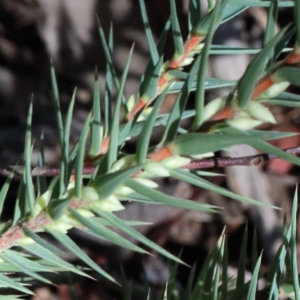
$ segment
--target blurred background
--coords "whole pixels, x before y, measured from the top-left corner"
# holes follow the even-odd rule
[[[48,165],[57,165],[60,154],[50,78],[50,57],[55,65],[62,110],[65,114],[75,88],[77,92],[70,142],[76,142],[91,106],[94,73],[97,66],[102,96],[105,83],[105,60],[97,28],[96,15],[98,16],[107,36],[112,24],[114,35],[114,52],[113,57],[117,73],[122,74],[131,46],[135,44],[131,67],[125,90],[126,96],[137,95],[140,80],[149,58],[149,53],[139,9],[138,0],[50,0],[1,0],[0,5],[0,165],[22,164],[26,118],[29,105],[33,100],[33,133],[37,147],[42,131],[45,137],[45,156]],[[222,196],[170,179],[159,182],[164,192],[181,197],[224,207],[224,214],[215,215],[186,211],[169,207],[158,207],[137,203],[128,204],[125,210],[118,213],[123,219],[149,221],[154,225],[138,227],[139,231],[155,242],[165,247],[191,265],[197,262],[199,269],[206,255],[215,244],[225,225],[229,239],[229,254],[232,276],[236,273],[237,259],[240,251],[239,246],[247,223],[251,242],[255,227],[259,237],[259,251],[264,248],[264,263],[266,267],[276,251],[281,239],[283,216],[289,211],[293,192],[298,179],[299,169],[284,161],[275,160],[261,167],[231,167],[225,170],[213,170],[222,176],[209,177],[212,182],[258,200],[280,207],[281,211],[247,206]],[[71,234],[72,238],[119,281],[127,279],[132,282],[133,299],[145,299],[148,289],[144,287],[150,285],[154,294],[160,292],[169,277],[169,262],[157,255],[147,257],[134,254],[73,230]],[[257,48],[261,47],[268,11],[260,6],[247,10],[217,30],[213,43],[231,46]],[[226,79],[239,79],[252,57],[247,55],[223,56],[212,55],[207,72],[208,76]],[[101,279],[98,283],[74,276],[73,281],[79,299],[122,299],[120,288]],[[145,2],[152,31],[155,38],[159,36],[169,16],[169,1],[151,0]],[[278,124],[261,128],[267,130],[299,132],[299,109],[273,108]],[[57,280],[66,283],[53,288],[35,285],[37,296],[31,299],[70,299],[69,279],[64,277]],[[187,22],[188,0],[178,0],[177,5],[183,36],[187,36]],[[232,148],[230,152],[221,155],[245,156],[258,153],[253,149],[243,145]],[[278,30],[293,19],[292,9],[279,9]],[[300,144],[299,136],[277,141],[276,145],[282,149]],[[184,286],[190,269],[180,265],[178,275],[178,284]],[[17,181],[10,192],[11,202],[7,205],[5,218],[9,218],[16,193]],[[165,59],[171,58],[173,51],[173,43],[170,35],[165,46]],[[162,109],[164,113],[169,111],[177,95],[169,95]],[[206,96],[208,101],[229,91],[222,89],[207,92]],[[33,152],[33,165],[37,160],[37,151]],[[66,253],[69,260],[76,263],[75,258]],[[251,262],[251,247],[249,247],[249,265]],[[203,12],[208,4],[203,0]]]

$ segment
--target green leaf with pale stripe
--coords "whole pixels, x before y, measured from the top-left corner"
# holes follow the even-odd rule
[[[236,83],[236,81],[234,80],[225,80],[213,78],[206,78],[205,81],[204,89],[208,90],[209,89],[213,89],[217,88],[234,86]],[[175,82],[170,89],[168,93],[176,93],[181,91],[184,83],[182,82]],[[193,82],[191,86],[190,91],[195,91],[197,88],[197,82]]]
[[[214,152],[224,148],[230,147],[230,146],[248,143],[256,139],[253,137],[241,134],[239,135],[229,135],[215,134],[193,133],[187,133],[189,134],[180,135],[172,144],[172,148],[177,154],[186,155],[191,155],[202,154],[210,152]]]
[[[238,265],[238,271],[237,275],[236,288],[238,289],[245,285],[245,280],[246,263],[247,259],[247,247],[248,235],[248,231],[247,224],[244,231],[244,233],[241,246],[240,247],[240,251]]]
[[[175,170],[170,170],[170,172],[171,176],[181,181],[183,181],[202,188],[205,189],[216,192],[217,193],[236,200],[250,204],[255,205],[267,207],[271,207],[276,208],[263,202],[258,201],[232,192],[227,189],[218,186],[211,183],[211,182],[207,181],[202,178],[191,173],[187,171],[179,169],[173,169]]]
[[[120,88],[120,84],[114,68],[113,66],[112,55],[112,28],[110,32],[110,37],[109,44],[107,43],[103,29],[100,22],[99,18],[97,16],[98,29],[100,37],[104,52],[107,64],[109,71],[110,72],[105,74],[109,74],[109,81],[111,80],[113,81],[116,88],[118,91]],[[125,102],[125,98],[122,94],[122,100],[124,104]]]
[[[6,249],[1,253],[0,254],[0,258],[1,258],[8,263],[16,267],[19,271],[24,273],[38,280],[48,284],[53,284],[49,280],[41,276],[32,270],[34,270],[34,269],[39,272],[46,271],[48,271],[47,267],[45,267],[21,256],[20,254],[14,251]]]
[[[90,128],[91,118],[91,114],[89,114],[84,124],[79,140],[79,146],[78,151],[76,156],[75,171],[75,193],[78,198],[81,198],[82,189],[83,181],[82,183],[83,174],[82,176],[85,154],[86,143]]]
[[[19,283],[13,280],[8,277],[7,277],[0,273],[0,285],[4,286],[6,288],[11,288],[27,294],[34,295],[34,293],[25,287],[23,286]],[[3,296],[1,294],[1,298],[2,300],[6,298],[5,297],[8,299],[9,296]]]
[[[139,93],[141,97],[145,100],[152,100],[156,97],[157,93],[158,82],[163,62],[163,57],[161,57],[156,64],[157,65],[149,65],[144,75],[143,80],[140,87]]]
[[[63,124],[61,111],[60,104],[59,94],[57,82],[56,78],[55,69],[53,63],[53,61],[51,61],[50,72],[52,88],[53,97],[54,101],[56,117],[60,142],[60,146],[62,146],[63,142]]]
[[[99,223],[100,222],[94,222],[92,218],[86,218],[84,217],[79,213],[75,210],[71,208],[69,208],[69,210],[73,217],[74,217],[84,226],[89,229],[93,232],[99,237],[103,238],[111,242],[124,248],[126,248],[130,250],[142,253],[146,253],[148,252],[138,246],[135,245],[126,239],[120,236]]]
[[[245,72],[242,77],[239,81],[237,87],[238,95],[237,99],[237,103],[241,108],[245,108],[248,104],[251,99],[251,96],[255,86],[260,76],[264,75],[265,68],[268,61],[269,55],[273,52],[276,45],[280,40],[286,32],[287,28],[286,28],[281,31],[265,45],[259,54],[258,53],[248,66]]]
[[[297,259],[298,253],[297,248],[297,220],[298,198],[298,186],[297,186],[295,191],[292,208],[291,225],[291,234],[290,245],[291,257],[290,266],[292,273],[292,282],[295,296],[295,300],[299,300],[300,299],[300,295],[298,267]]]
[[[101,175],[98,177],[93,181],[92,185],[97,191],[101,199],[104,199],[108,197],[113,194],[117,187],[119,186],[128,178],[135,172],[141,169],[140,165],[123,170],[117,171],[112,173]]]
[[[120,229],[121,230],[130,236],[134,238],[145,245],[161,254],[170,259],[176,261],[180,263],[185,264],[185,263],[175,256],[171,254],[155,243],[148,239],[123,221],[113,214],[108,212],[104,212],[93,208],[93,212],[102,217],[106,220],[113,226]]]
[[[49,233],[65,247],[74,254],[80,259],[84,262],[90,267],[109,280],[114,282],[117,283],[112,276],[111,276],[106,272],[88,256],[87,255],[83,250],[78,247],[76,243],[75,243],[66,235],[57,231],[47,229],[48,234]]]
[[[149,188],[131,179],[127,179],[124,184],[138,193],[151,199],[156,202],[163,204],[181,208],[208,212],[217,212],[218,207],[193,201],[175,197],[167,195],[154,189]]]
[[[197,87],[195,95],[195,105],[196,113],[193,122],[192,127],[192,131],[196,131],[202,123],[203,119],[203,114],[205,95],[205,90],[204,88],[209,54],[209,50],[212,42],[213,35],[217,26],[216,26],[219,22],[218,16],[220,15],[221,4],[228,2],[223,0],[217,2],[212,12],[211,17],[210,23],[207,34],[205,38],[205,43],[204,47],[201,52],[200,67],[198,73],[197,83]]]
[[[1,189],[0,196],[0,216],[1,216],[3,208],[4,202],[6,198],[9,187],[11,182],[14,175],[14,174],[12,171],[11,173],[7,179],[6,180]]]
[[[67,197],[69,198],[61,199],[51,199],[47,207],[47,212],[53,220],[59,220],[64,214],[67,208],[71,202],[72,201],[72,197]]]
[[[176,5],[175,0],[170,0],[171,16],[172,34],[174,42],[175,52],[173,59],[176,61],[181,58],[184,53],[184,46],[181,32],[177,15],[176,9]]]
[[[296,67],[281,67],[275,72],[274,76],[275,76],[277,80],[283,81],[287,81],[294,85],[299,86],[300,86],[299,78],[300,74],[300,70]]]
[[[198,70],[200,66],[200,55],[196,60],[187,76],[180,92],[172,108],[171,112],[168,117],[168,119],[161,142],[160,142],[159,146],[163,146],[166,143],[170,143],[174,138],[176,136],[180,121],[182,120],[182,116],[186,106],[187,100],[191,91],[192,84],[196,77]]]
[[[40,257],[47,261],[47,260],[56,265],[65,269],[65,271],[70,271],[76,274],[87,277],[91,278],[90,276],[83,272],[78,269],[71,264],[65,261],[56,255],[51,251],[44,247],[39,244],[29,244],[21,247],[30,252],[36,256]]]
[[[268,13],[267,24],[264,37],[264,45],[268,43],[275,35],[275,32],[277,23],[278,5],[278,0],[272,0],[271,3],[271,4],[268,9]]]
[[[93,116],[91,126],[91,134],[90,149],[89,154],[93,157],[98,155],[100,151],[101,147],[101,116],[100,96],[99,83],[97,71],[97,69],[95,70],[94,87],[93,101],[92,112]]]
[[[39,176],[37,179],[37,197],[39,197],[44,193],[45,193],[47,189],[47,185],[46,178],[45,176]],[[42,131],[40,138],[40,144],[38,156],[38,166],[40,167],[45,165],[44,148],[44,135]]]
[[[195,0],[189,0],[188,21],[189,21],[188,24],[189,32],[191,32],[193,28],[195,28],[199,20],[200,18],[201,20],[201,1]]]
[[[226,6],[222,13],[222,18],[221,23],[224,23],[228,21],[236,16],[240,14],[248,8],[247,3],[249,2],[244,2],[244,3],[240,1],[239,3],[243,3],[244,4],[236,5],[230,5],[230,0],[228,1],[229,5]]]
[[[145,33],[146,35],[149,48],[152,61],[152,62],[154,65],[158,62],[159,58],[158,52],[155,44],[151,29],[149,25],[149,22],[147,14],[144,0],[139,0],[140,9],[144,27]]]
[[[57,248],[53,245],[47,242],[38,235],[29,229],[28,227],[24,226],[23,229],[24,234],[29,237],[36,243],[56,254],[62,256],[64,255],[64,252]]]
[[[34,209],[33,209],[35,201],[35,197],[34,188],[31,175],[31,158],[32,154],[31,135],[32,111],[32,101],[29,108],[29,109],[26,126],[25,146],[24,155],[25,166],[24,171],[24,180],[26,187],[26,203],[27,208],[30,212],[30,214],[32,217],[34,213]]]
[[[216,7],[209,12],[202,18],[198,21],[197,25],[193,28],[192,35],[197,36],[203,37],[206,36],[213,18],[213,14]],[[220,4],[220,8],[216,8],[218,9],[218,13],[216,16],[216,20],[221,21],[222,14],[226,6],[228,1],[226,0],[221,0],[223,1],[218,1],[218,3],[221,2]]]
[[[59,174],[60,182],[60,186],[59,197],[61,197],[65,192],[69,182],[68,169],[69,153],[69,143],[70,137],[71,125],[73,114],[73,110],[75,102],[75,100],[76,90],[75,90],[72,97],[68,110],[66,119],[63,137],[62,152],[60,162],[60,176]]]
[[[137,143],[136,150],[136,155],[137,163],[142,165],[145,161],[148,153],[148,148],[149,148],[152,131],[153,129],[157,114],[158,114],[162,104],[165,99],[166,94],[167,92],[167,88],[159,97],[156,101],[156,102],[151,112],[143,123],[143,127],[141,132],[140,137]]]
[[[247,0],[247,2],[245,2],[248,6],[257,7],[268,7],[271,5],[271,1],[267,1],[251,0]],[[294,5],[294,1],[280,1],[278,4],[279,7],[293,7]],[[241,1],[242,0],[229,0],[229,4],[232,5],[237,6],[235,5],[240,5]]]
[[[262,255],[263,254],[261,254],[257,262],[253,273],[252,276],[250,283],[248,292],[246,300],[252,300],[256,298],[257,287],[259,276],[258,278],[261,263]]]
[[[119,131],[120,115],[121,103],[125,86],[125,84],[128,73],[131,60],[133,51],[133,47],[129,54],[128,60],[122,75],[120,88],[119,86],[118,91],[118,93],[115,108],[115,110],[110,128],[110,139],[109,148],[107,154],[107,171],[110,170],[112,164],[116,161],[118,153],[118,139]]]
[[[296,30],[296,34],[295,49],[296,52],[299,51],[300,45],[300,1],[298,0],[294,0],[294,18]]]

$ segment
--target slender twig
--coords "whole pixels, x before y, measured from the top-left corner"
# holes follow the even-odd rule
[[[186,169],[204,169],[220,167],[221,168],[229,166],[258,166],[263,162],[278,158],[277,156],[269,154],[264,153],[255,155],[240,157],[216,157],[201,159],[194,159],[188,164],[181,167],[181,168]],[[60,169],[56,167],[43,166],[39,167],[33,167],[31,171],[31,177],[39,177],[41,176],[50,177],[58,176],[60,173]],[[0,167],[0,176],[9,176],[13,172],[18,176],[22,175],[24,168],[23,166],[10,166],[8,167]],[[97,166],[88,165],[83,167],[83,174],[88,175],[93,174]],[[294,154],[295,155],[300,154],[300,146],[286,149],[282,150],[290,154]],[[75,174],[74,169],[72,174]]]
[[[217,157],[195,160],[193,160],[188,164],[181,168],[188,169],[205,169],[217,167],[238,166],[259,166],[262,162],[267,161],[278,158],[277,156],[269,154],[264,153],[250,156],[240,157]],[[294,155],[300,154],[300,146],[286,149],[282,150],[290,154],[296,154]]]

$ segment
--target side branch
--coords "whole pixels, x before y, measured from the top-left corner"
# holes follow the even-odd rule
[[[205,169],[219,167],[223,168],[229,166],[259,166],[262,162],[267,161],[278,158],[277,156],[269,154],[264,153],[250,156],[240,157],[214,157],[205,159],[193,160],[188,164],[181,168],[188,169]],[[282,150],[290,154],[294,154],[295,155],[300,154],[300,146],[286,149]]]
[[[181,167],[181,168],[186,169],[206,169],[219,167],[221,168],[229,166],[258,166],[263,162],[278,158],[277,156],[269,154],[264,153],[255,155],[242,157],[216,157],[201,159],[194,159],[188,164]],[[33,167],[31,171],[31,176],[34,177],[42,177],[40,176],[51,177],[58,176],[60,173],[60,169],[55,167],[41,166],[43,167]],[[13,171],[17,177],[23,175],[24,168],[23,166],[11,166],[7,167],[0,167],[0,176],[8,177]],[[87,165],[83,167],[83,175],[88,175],[93,174],[97,166]],[[300,154],[300,146],[284,149],[282,150],[288,153],[296,155]],[[71,174],[75,174],[74,169]]]

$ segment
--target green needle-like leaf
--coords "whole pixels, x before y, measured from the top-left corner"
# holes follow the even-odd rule
[[[49,280],[41,276],[32,270],[34,269],[37,271],[41,272],[42,270],[46,271],[48,269],[41,265],[27,259],[16,252],[11,250],[6,249],[4,252],[0,253],[0,258],[1,258],[8,263],[16,267],[19,271],[24,273],[38,280],[48,284],[53,284]]]
[[[299,300],[300,298],[300,292],[298,275],[297,260],[297,254],[298,256],[297,249],[297,232],[296,234],[297,226],[297,217],[298,197],[298,186],[295,191],[295,195],[294,196],[292,209],[291,228],[291,238],[290,242],[291,252],[291,263],[292,279],[295,296],[295,300]]]
[[[227,135],[213,134],[191,133],[181,135],[177,137],[172,146],[176,154],[187,155],[191,155],[202,154],[210,152],[214,152],[224,148],[227,148],[231,146],[246,143],[248,143],[256,138],[242,134],[238,135]]]
[[[268,59],[274,48],[286,32],[287,27],[280,32],[265,45],[259,54],[258,53],[248,66],[243,76],[239,81],[237,86],[238,96],[238,103],[239,107],[244,108],[248,105],[249,102],[256,83],[258,81],[259,77],[263,75]]]
[[[132,56],[133,51],[133,47],[129,54],[128,60],[123,73],[121,81],[121,84],[118,90],[118,92],[114,114],[110,128],[110,139],[109,148],[107,154],[107,170],[110,170],[112,164],[116,161],[118,153],[118,139],[119,131],[120,115],[121,103],[126,80]]]
[[[271,3],[271,4],[268,10],[268,17],[266,29],[264,39],[264,45],[266,45],[275,35],[276,24],[277,20],[278,6],[278,0],[272,0]]]
[[[87,256],[87,254],[81,249],[66,235],[57,231],[51,230],[46,230],[65,247],[70,251],[75,254],[75,255],[89,266],[100,274],[104,277],[113,282],[117,283],[114,279],[97,264]]]
[[[90,128],[91,118],[91,114],[89,114],[85,122],[79,141],[79,146],[76,158],[75,173],[75,192],[77,197],[81,199],[82,185],[82,177],[85,154],[85,150],[86,144],[87,139]]]
[[[184,46],[181,32],[177,15],[176,8],[175,0],[170,0],[171,14],[172,33],[174,42],[175,49],[174,60],[180,59],[184,53]]]
[[[245,274],[246,268],[247,250],[248,231],[248,230],[247,226],[245,227],[242,243],[240,249],[240,254],[239,258],[238,267],[237,281],[236,285],[237,289],[241,288],[245,283]]]
[[[101,147],[101,116],[100,97],[99,82],[98,78],[97,69],[95,71],[94,87],[93,104],[92,110],[93,116],[91,126],[91,135],[90,148],[89,155],[93,157],[98,155],[100,151]]]
[[[252,276],[250,283],[248,294],[246,300],[252,300],[256,298],[257,285],[259,277],[258,279],[258,277],[261,263],[262,255],[263,254],[261,254],[257,262],[254,270]]]
[[[136,166],[123,170],[117,171],[112,173],[101,175],[94,180],[92,186],[97,190],[99,195],[101,199],[104,199],[108,197],[113,194],[117,187],[119,186],[136,171],[140,170],[141,166]]]
[[[149,65],[144,76],[142,84],[141,83],[139,94],[140,94],[142,99],[146,101],[152,100],[156,97],[157,93],[157,90],[158,82],[161,71],[163,61],[163,57],[161,57],[156,64],[151,67]]]
[[[189,28],[189,32],[191,32],[193,28],[195,28],[199,20],[200,18],[201,20],[201,2],[197,0],[189,0],[189,24],[188,22]]]
[[[69,198],[61,199],[52,199],[48,205],[47,207],[47,211],[50,216],[53,220],[59,220],[64,214],[72,199],[71,197],[67,197]]]
[[[170,173],[172,177],[177,178],[178,180],[186,182],[200,187],[204,189],[210,190],[230,198],[250,204],[261,206],[270,207],[274,207],[267,204],[263,202],[260,202],[250,198],[231,192],[228,190],[213,184],[208,181],[207,181],[200,177],[181,169],[175,169],[173,170],[169,170]]]
[[[129,179],[125,181],[125,185],[129,187],[138,193],[151,199],[155,202],[162,204],[169,205],[176,207],[187,209],[202,211],[211,212],[216,212],[217,207],[211,205],[200,203],[195,202],[190,200],[183,199],[170,196],[163,193],[147,187],[131,179]]]
[[[0,285],[2,285],[6,287],[7,288],[11,288],[27,294],[34,295],[34,293],[28,289],[23,286],[19,283],[5,276],[0,273]],[[6,297],[1,295],[1,299],[3,299]]]
[[[84,226],[89,229],[97,235],[98,237],[106,239],[109,241],[113,242],[115,244],[128,249],[134,251],[142,253],[147,253],[146,251],[138,246],[135,245],[129,241],[115,233],[99,223],[100,222],[96,222],[91,218],[86,218],[84,217],[79,213],[75,210],[71,208],[69,208],[70,213]]]
[[[294,17],[296,28],[296,35],[295,50],[296,52],[299,51],[300,45],[300,1],[298,0],[294,0]]]
[[[76,90],[75,90],[72,97],[68,110],[66,119],[64,132],[63,137],[62,151],[60,163],[60,176],[59,174],[60,182],[59,197],[63,195],[66,191],[69,180],[69,175],[68,177],[69,172],[68,168],[69,154],[69,143],[70,137],[71,125],[73,114],[74,103],[75,103]]]
[[[37,197],[41,196],[42,194],[46,192],[47,188],[47,184],[46,179],[44,176],[39,176],[37,179]],[[40,137],[40,144],[38,156],[38,166],[40,167],[45,165],[44,148],[44,136],[43,131]]]
[[[54,253],[61,256],[64,255],[64,252],[60,250],[51,244],[47,242],[38,235],[32,231],[27,227],[24,226],[23,229],[24,234],[29,237],[36,243],[49,250],[53,253]]]
[[[60,145],[62,146],[63,142],[63,124],[61,112],[60,104],[58,87],[55,73],[55,69],[52,60],[51,63],[50,72],[51,78],[52,90],[54,101],[55,106],[56,118],[58,129],[60,141]]]
[[[137,231],[120,219],[113,214],[108,212],[104,212],[93,208],[93,212],[102,217],[106,220],[112,225],[126,233],[145,245],[163,255],[170,259],[180,263],[185,264],[185,263],[175,256],[171,254],[159,246],[155,243],[151,241]]]
[[[29,109],[26,127],[25,146],[24,157],[25,165],[24,176],[24,180],[26,187],[26,194],[27,206],[30,212],[30,215],[33,216],[34,212],[33,206],[35,201],[34,188],[31,175],[31,154],[32,150],[31,139],[31,133],[32,111],[32,104],[31,102]]]
[[[279,69],[278,69],[274,75],[275,77],[281,81],[287,81],[294,85],[299,86],[300,86],[299,78],[300,74],[300,70],[296,67],[283,67]]]
[[[9,187],[11,182],[14,175],[14,174],[12,171],[11,173],[7,179],[6,180],[1,189],[0,196],[0,216],[1,216],[3,208],[4,202],[6,198]]]
[[[192,130],[195,131],[201,124],[203,120],[204,97],[205,91],[204,87],[205,83],[206,70],[208,62],[209,52],[210,47],[212,42],[213,35],[217,25],[218,21],[218,17],[220,10],[221,4],[224,0],[217,2],[213,10],[207,35],[206,35],[204,48],[201,52],[200,66],[198,74],[197,82],[197,86],[195,98],[195,104],[196,112],[194,120],[192,126]]]
[[[153,65],[156,65],[159,59],[158,51],[157,50],[152,33],[149,23],[144,0],[139,0],[139,2],[141,13],[142,18],[144,26],[145,33],[146,35],[149,48],[152,61]]]
[[[79,275],[91,278],[90,276],[83,272],[67,262],[63,260],[51,251],[44,247],[39,244],[30,244],[21,247],[23,248],[36,256],[40,257],[46,260],[46,261],[50,261],[51,263],[63,268],[67,271],[70,271]]]
[[[151,135],[157,115],[165,98],[168,89],[164,89],[166,90],[160,95],[153,108],[151,112],[143,124],[143,127],[141,132],[140,137],[137,143],[136,152],[137,162],[138,164],[142,164],[145,162],[147,155],[151,137]]]
[[[233,2],[229,0],[229,5],[223,10],[222,15],[222,19],[221,23],[224,23],[228,21],[241,13],[248,8],[248,1],[243,3],[243,2],[236,3],[235,5],[231,5],[231,2]],[[239,4],[240,3],[242,4]]]
[[[182,116],[186,106],[187,100],[191,91],[192,85],[195,79],[200,65],[200,61],[201,57],[199,56],[193,65],[188,75],[185,79],[185,81],[177,98],[175,102],[169,115],[168,119],[161,142],[160,142],[159,146],[163,146],[165,144],[172,142],[175,137],[176,136],[180,121],[182,120]]]

